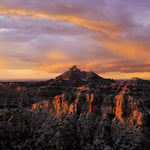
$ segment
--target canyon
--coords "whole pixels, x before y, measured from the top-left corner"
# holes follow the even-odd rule
[[[103,78],[91,71],[91,72],[82,71],[75,66],[74,66],[56,78],[45,81],[35,82],[0,82],[0,149],[5,150],[25,150],[31,149],[44,150],[48,149],[53,150],[149,150],[150,140],[150,81],[137,78],[133,78],[128,80],[116,80]]]

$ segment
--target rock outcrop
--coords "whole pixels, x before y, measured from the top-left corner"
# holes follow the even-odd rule
[[[108,79],[105,79],[92,72],[88,72],[82,71],[75,66],[74,66],[66,72],[55,79],[39,82],[16,82],[12,83],[8,82],[4,82],[0,83],[0,150],[35,149],[40,150],[42,149],[61,150],[102,150],[106,149],[119,150],[148,150],[150,142],[150,94],[150,81],[134,78],[130,80],[116,81]]]

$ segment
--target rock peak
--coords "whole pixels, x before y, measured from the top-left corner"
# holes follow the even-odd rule
[[[61,75],[56,78],[58,79],[67,80],[82,81],[80,80],[86,81],[84,80],[89,81],[90,81],[94,82],[95,80],[100,81],[98,80],[104,79],[95,73],[91,71],[92,72],[81,71],[83,70],[78,69],[76,65],[74,65],[74,66],[69,69],[69,70],[65,72]]]
[[[72,65],[74,66],[70,68],[70,71],[80,71],[80,69],[78,69],[76,65]]]

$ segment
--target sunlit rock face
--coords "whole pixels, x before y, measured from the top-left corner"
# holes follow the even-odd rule
[[[37,109],[43,109],[43,110],[52,114],[56,116],[75,115],[85,113],[88,115],[92,113],[97,114],[99,114],[112,115],[114,119],[115,117],[119,119],[122,122],[134,126],[142,125],[143,115],[143,109],[141,104],[140,106],[140,100],[132,97],[131,94],[130,96],[131,92],[128,88],[126,84],[116,96],[110,95],[105,95],[103,99],[101,98],[101,94],[99,93],[89,93],[89,91],[83,91],[86,90],[82,87],[79,87],[77,92],[76,97],[73,98],[73,96],[68,94],[64,94],[56,96],[52,99],[39,102],[32,105],[32,110]]]
[[[122,89],[122,91],[115,97],[116,101],[116,110],[115,114],[117,118],[119,118],[120,121],[128,123],[131,125],[136,125],[134,126],[141,125],[142,125],[142,121],[143,115],[141,111],[142,111],[142,106],[141,106],[138,104],[140,100],[134,98],[130,95],[131,93],[131,91],[127,88],[128,84],[126,84]]]
[[[75,150],[101,150],[105,149],[120,150],[120,149],[127,150],[149,150],[150,140],[150,94],[150,81],[134,78],[130,80],[116,81],[108,79],[105,79],[92,72],[88,72],[82,71],[75,66],[74,66],[55,79],[40,82],[0,83],[0,135],[1,149],[39,149],[64,150],[68,149]]]
[[[83,72],[79,70],[75,65],[70,70],[66,72],[62,75],[56,78],[57,79],[51,83],[59,84],[66,80],[70,83],[70,87],[73,91],[69,92],[64,90],[61,95],[58,95],[46,101],[42,101],[36,104],[36,103],[32,105],[32,110],[37,109],[42,109],[47,112],[48,112],[52,115],[59,116],[78,115],[83,114],[89,115],[90,114],[96,114],[102,115],[104,114],[112,117],[112,119],[117,118],[123,123],[133,126],[141,126],[143,122],[144,112],[143,104],[142,99],[135,94],[133,90],[136,92],[139,87],[138,83],[142,84],[146,81],[135,78],[131,79],[133,80],[115,82],[110,80],[106,80],[100,77],[94,73],[90,72]],[[96,86],[91,87],[91,79],[96,79],[98,82]],[[72,80],[76,81],[80,79],[81,83],[75,86]],[[64,87],[65,90],[65,84]]]

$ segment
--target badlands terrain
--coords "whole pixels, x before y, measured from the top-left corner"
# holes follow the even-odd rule
[[[3,150],[149,150],[150,148],[150,81],[137,78],[133,78],[129,80],[121,80],[105,79],[92,72],[81,71],[75,66],[74,66],[55,79],[37,82],[0,82],[0,149]]]

